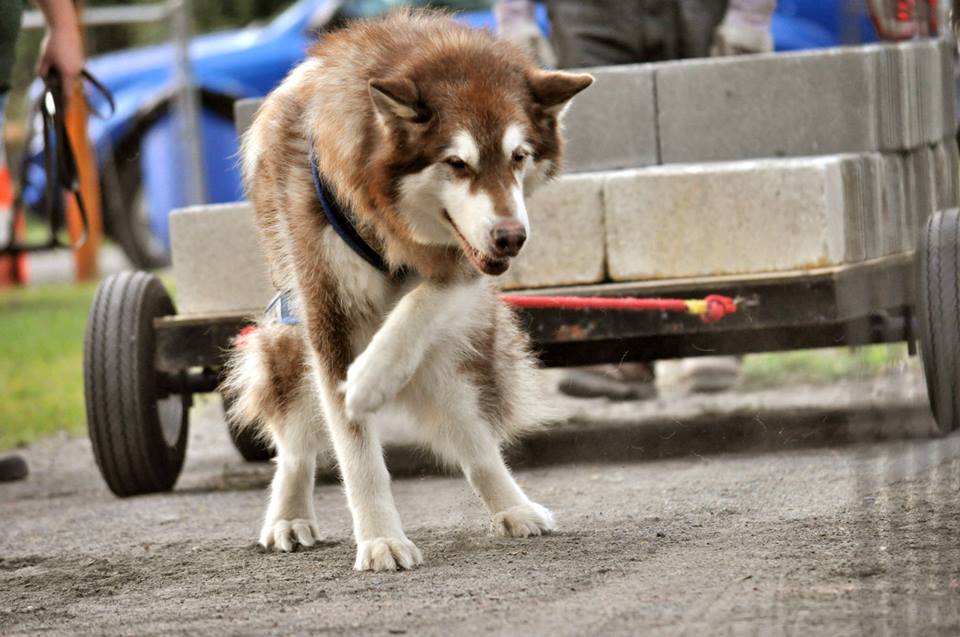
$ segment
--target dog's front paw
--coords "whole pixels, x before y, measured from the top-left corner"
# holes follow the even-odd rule
[[[493,525],[495,532],[499,535],[507,537],[527,537],[533,535],[537,536],[555,529],[555,523],[552,513],[544,507],[532,501],[525,504],[514,506],[498,513],[493,516]]]
[[[379,537],[373,539],[359,542],[354,569],[360,571],[395,571],[399,568],[411,569],[423,563],[421,551],[407,537]]]
[[[355,359],[348,369],[346,379],[339,388],[343,394],[347,416],[352,420],[372,413],[383,407],[385,403],[394,398],[408,379],[400,371],[400,363],[384,353],[371,352],[369,348]]]
[[[259,544],[267,549],[274,549],[284,552],[292,552],[297,545],[308,547],[313,546],[320,538],[319,528],[316,521],[302,518],[295,519],[283,519],[265,522],[261,532]]]

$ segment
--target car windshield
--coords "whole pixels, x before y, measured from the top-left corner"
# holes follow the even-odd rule
[[[489,9],[494,4],[494,0],[364,0],[347,0],[341,8],[341,14],[347,17],[366,17],[378,15],[395,8],[404,6],[423,7],[428,7],[458,11]]]

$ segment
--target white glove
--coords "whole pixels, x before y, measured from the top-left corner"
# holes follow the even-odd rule
[[[494,8],[494,13],[497,20],[497,35],[524,48],[534,56],[541,66],[548,67],[556,67],[557,59],[552,47],[540,30],[535,18],[534,3],[530,0],[499,0]]]
[[[723,20],[715,32],[711,52],[712,57],[769,52],[773,52],[773,41],[770,27],[772,15],[776,7],[776,0],[731,0]]]

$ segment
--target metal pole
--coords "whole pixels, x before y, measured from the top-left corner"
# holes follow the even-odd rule
[[[192,0],[171,0],[170,8],[176,55],[176,81],[179,88],[178,103],[178,117],[181,133],[181,147],[183,151],[186,203],[191,204],[205,203],[207,195],[199,117],[200,113],[200,105],[193,77],[189,54],[189,46],[192,30]]]

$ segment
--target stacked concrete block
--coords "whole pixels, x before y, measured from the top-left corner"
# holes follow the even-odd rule
[[[258,243],[252,206],[245,203],[191,207],[174,211],[170,218],[173,266],[178,312],[185,315],[247,312],[260,313],[275,293],[269,279],[268,268]]]
[[[960,204],[957,148],[954,142],[952,49],[943,42],[930,40],[772,55],[760,55],[590,69],[597,83],[574,100],[564,119],[567,139],[566,177],[538,192],[529,203],[532,231],[527,247],[501,281],[507,289],[596,283],[610,278],[621,281],[781,271],[851,263],[913,251],[918,230],[931,212]],[[209,291],[178,283],[188,311],[258,309],[271,294],[259,250],[229,250],[223,257],[198,256],[194,265],[175,255],[175,274],[213,262]],[[175,252],[220,254],[201,245],[222,235],[212,229],[183,239],[189,247],[180,249],[175,229]],[[261,100],[246,100],[236,105],[239,130],[247,129]],[[237,254],[253,255],[261,275],[235,277]],[[226,236],[247,232],[254,246],[252,222],[242,232],[234,225]],[[241,291],[227,299],[222,291],[234,287]]]
[[[912,251],[917,246],[918,230],[935,210],[955,205],[959,194],[954,144],[949,142],[920,147],[907,152],[843,154],[803,158],[671,165],[608,174],[604,191],[608,269],[611,278],[620,281],[756,273],[848,264]]]
[[[954,58],[956,51],[955,44],[947,39],[940,39],[939,44],[941,80],[940,85],[942,93],[942,119],[943,127],[941,139],[950,139],[956,137],[956,81],[954,65]]]
[[[797,54],[776,54],[695,60],[658,65],[656,72],[658,117],[662,163],[731,160],[753,158],[799,156],[876,150],[876,123],[864,107],[875,99],[874,67],[879,53],[873,49],[841,48]]]
[[[234,104],[234,114],[235,124],[238,135],[242,136],[251,125],[258,109],[264,100],[260,98],[247,98],[238,100]]]
[[[908,225],[910,233],[908,240],[911,245],[916,245],[917,233],[936,208],[935,187],[932,187],[932,169],[926,149],[921,149],[910,153],[906,156],[906,191],[908,195]]]
[[[572,102],[563,118],[567,142],[565,165],[568,173],[645,166],[659,163],[657,148],[656,115],[653,69],[650,65],[625,65],[584,70],[594,75],[595,83]]]
[[[936,209],[941,210],[958,206],[960,202],[960,169],[958,165],[960,159],[957,146],[951,138],[932,147],[933,157],[932,161],[934,165],[936,173],[935,177]]]
[[[605,190],[608,269],[611,278],[618,281],[737,274],[822,267],[844,262],[849,256],[848,251],[856,241],[848,241],[847,234],[859,232],[856,219],[848,218],[845,206],[844,161],[838,157],[810,158],[680,165],[621,172],[608,178]]]
[[[873,221],[884,229],[881,234],[882,240],[875,256],[887,256],[911,249],[907,243],[909,234],[907,209],[908,203],[905,186],[906,180],[905,163],[902,155],[898,153],[888,153],[881,156],[883,170],[881,176],[883,192],[882,202],[878,212]]]
[[[878,53],[877,94],[878,99],[875,106],[881,150],[910,149],[937,142],[943,135],[945,129],[944,106],[947,93],[942,85],[943,71],[941,48],[937,40],[930,40],[867,48]]]
[[[729,160],[910,149],[938,142],[952,123],[952,108],[944,110],[952,96],[952,85],[943,86],[952,64],[939,40],[929,40],[899,44],[836,48],[798,53],[704,59],[655,65],[656,99],[661,163]]]
[[[608,173],[588,173],[579,175],[568,175],[540,189],[527,203],[531,232],[523,250],[500,280],[505,288],[529,288],[594,283],[602,281],[605,275],[605,254],[603,188]]]

